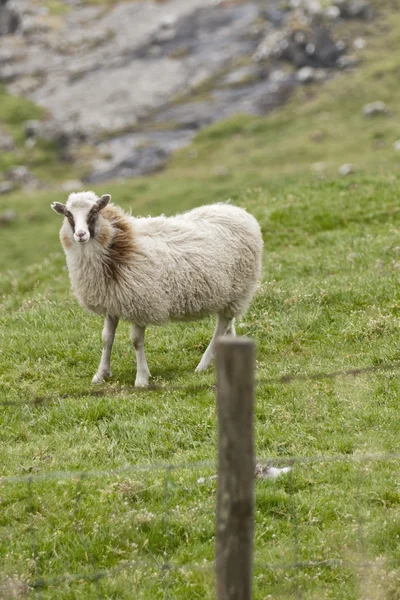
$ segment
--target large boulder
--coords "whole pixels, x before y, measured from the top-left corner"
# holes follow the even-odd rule
[[[7,0],[0,0],[0,36],[9,35],[14,33],[18,30],[21,21],[19,13],[16,10]]]
[[[314,24],[312,27],[296,28],[291,28],[284,31],[274,31],[268,34],[259,46],[254,56],[255,60],[259,60],[273,58],[284,60],[292,64],[299,69],[304,67],[323,68],[331,68],[335,66],[338,59],[344,51],[333,39],[328,29]]]

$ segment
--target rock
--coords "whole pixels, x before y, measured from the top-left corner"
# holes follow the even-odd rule
[[[66,192],[77,192],[83,189],[83,183],[79,180],[67,180],[62,183],[61,189]]]
[[[5,65],[0,65],[0,81],[7,83],[14,81],[20,74],[20,70],[18,67],[8,64],[3,64]]]
[[[296,73],[296,77],[300,84],[307,84],[316,82],[320,82],[326,79],[327,75],[323,69],[315,69],[311,67],[303,67]]]
[[[282,7],[278,6],[272,6],[268,5],[261,7],[261,16],[269,22],[275,27],[281,27],[283,24],[286,17],[285,12]]]
[[[323,162],[317,162],[312,164],[311,168],[314,172],[318,173],[322,173],[326,170],[328,166],[327,163]]]
[[[8,225],[15,221],[17,218],[17,214],[15,211],[11,210],[7,210],[2,213],[0,213],[0,225]]]
[[[386,105],[383,101],[374,101],[376,102],[369,103],[365,105],[362,110],[363,117],[373,117],[381,115],[386,115],[390,113]]]
[[[358,58],[358,57],[351,55],[343,55],[338,58],[336,65],[337,67],[343,70],[355,68],[359,63],[360,62]]]
[[[8,181],[2,181],[4,182],[0,182],[0,195],[8,193],[12,191],[14,187],[12,183]]]
[[[26,120],[23,125],[25,135],[27,138],[31,138],[38,137],[42,124],[39,120]]]
[[[160,22],[160,27],[163,28],[170,28],[175,27],[176,24],[178,19],[176,15],[172,14],[167,14],[162,17],[162,18]]]
[[[29,37],[30,36],[36,35],[40,36],[50,30],[49,24],[42,20],[34,17],[24,17],[21,26],[22,35]]]
[[[215,175],[219,176],[220,177],[227,177],[229,174],[229,169],[226,167],[221,165],[215,167],[214,170]]]
[[[10,169],[5,172],[5,177],[8,181],[17,186],[21,186],[25,187],[34,188],[38,187],[39,182],[36,177],[32,174],[26,166],[20,165]]]
[[[340,11],[339,7],[338,7],[334,5],[327,7],[325,11],[325,15],[330,19],[335,20],[339,18],[340,16]]]
[[[232,86],[237,85],[242,85],[250,82],[255,81],[260,78],[263,74],[260,68],[255,65],[245,65],[247,66],[242,66],[232,71],[225,76],[222,81],[223,84]]]
[[[3,0],[0,4],[0,36],[4,36],[8,35],[13,34],[18,30],[21,21],[19,13],[12,7],[7,6],[8,3],[7,0]]]
[[[400,152],[400,140],[397,140],[393,145],[394,150],[398,152]]]
[[[17,73],[11,83],[8,87],[10,93],[20,96],[27,96],[32,93],[38,88],[40,87],[40,77],[26,76],[21,76]]]
[[[36,122],[29,122],[27,126],[27,132],[33,132],[34,135],[54,143],[61,159],[66,160],[70,160],[74,158],[76,152],[80,145],[88,140],[88,136],[81,126],[72,120],[67,122],[60,122],[53,120],[54,121]]]
[[[366,41],[362,38],[359,37],[354,40],[353,45],[357,50],[363,50],[366,46]]]
[[[36,144],[36,138],[30,137],[25,140],[25,145],[24,143],[25,148],[30,149],[32,149]]]
[[[299,30],[291,32],[288,37],[282,40],[274,50],[273,55],[277,58],[286,60],[299,68],[307,66],[315,68],[325,68],[334,67],[343,50],[338,48],[329,31],[323,27],[314,27],[309,30]]]
[[[319,0],[290,0],[290,7],[293,9],[300,9],[311,15],[316,15],[321,14],[322,10],[321,4]]]
[[[345,51],[346,47],[346,43],[342,40],[338,40],[335,45],[338,52],[341,53]]]
[[[15,143],[12,137],[12,136],[5,132],[1,131],[0,132],[0,151],[3,152],[9,152],[14,150],[15,148]]]
[[[288,77],[288,73],[282,70],[275,70],[270,73],[269,77],[269,81],[274,84],[278,85],[283,83],[287,81]]]
[[[344,164],[339,168],[338,173],[342,176],[346,176],[355,172],[355,168],[354,165],[350,164]]]
[[[369,19],[372,15],[372,11],[367,1],[365,0],[336,0],[334,4],[339,8],[340,12],[340,16],[343,18],[348,18]]]
[[[14,59],[14,55],[12,51],[8,48],[0,48],[0,64],[6,64],[12,62]]]
[[[320,143],[325,137],[325,135],[323,131],[317,130],[318,131],[314,131],[311,135],[311,139],[316,143]],[[313,163],[316,164],[318,163]],[[320,164],[319,162],[318,164]]]

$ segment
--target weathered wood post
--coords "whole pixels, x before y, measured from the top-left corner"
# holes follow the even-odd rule
[[[255,345],[250,339],[227,336],[218,340],[216,353],[217,365],[218,456],[218,481],[216,527],[216,576],[217,600],[251,600],[252,591],[254,466],[253,428],[254,394]]]

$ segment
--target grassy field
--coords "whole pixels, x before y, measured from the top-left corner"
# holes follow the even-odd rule
[[[368,43],[358,72],[342,74],[322,88],[304,87],[283,110],[261,120],[241,116],[203,131],[189,149],[183,149],[160,175],[97,188],[98,193],[112,192],[113,200],[137,214],[174,213],[200,204],[229,198],[252,212],[261,222],[265,243],[263,277],[255,301],[237,329],[257,341],[256,443],[258,456],[289,464],[291,457],[320,457],[312,462],[298,462],[289,476],[256,482],[256,509],[254,598],[352,599],[400,599],[400,492],[397,460],[357,461],[365,453],[399,453],[399,376],[394,367],[399,360],[400,292],[400,253],[399,156],[392,144],[400,138],[398,65],[396,55],[400,40],[400,19],[393,11],[397,3],[385,2],[379,22],[369,26],[352,23],[344,28],[343,36],[362,33]],[[0,476],[18,478],[0,480],[0,598],[123,599],[214,599],[213,576],[215,480],[206,478],[215,472],[216,424],[213,370],[202,376],[193,371],[212,334],[214,321],[150,328],[147,338],[148,363],[159,389],[145,392],[133,389],[135,366],[126,323],[119,327],[114,353],[112,382],[96,388],[89,384],[99,362],[101,320],[82,311],[72,296],[58,237],[60,221],[48,205],[54,200],[66,200],[61,192],[31,193],[1,197],[0,210],[13,207],[19,220],[0,231],[0,404]],[[278,383],[281,376],[336,372],[353,368],[373,368],[358,376],[342,376]],[[360,116],[363,104],[379,99],[386,101],[392,114],[369,120]],[[22,117],[11,122],[2,105],[0,117],[18,137]],[[346,178],[336,175],[339,165],[349,162],[357,165],[356,173]],[[47,579],[47,585],[32,591],[26,583]],[[325,171],[314,173],[312,164],[326,162]],[[338,456],[343,459],[329,463],[322,456]],[[163,469],[169,464],[188,466],[180,469]],[[50,476],[68,470],[69,476]],[[108,577],[92,577],[107,570]],[[72,474],[89,470],[87,477]]]

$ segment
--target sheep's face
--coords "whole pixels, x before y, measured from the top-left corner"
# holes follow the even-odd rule
[[[79,244],[87,243],[95,234],[96,225],[99,213],[108,203],[112,197],[108,194],[98,198],[93,192],[71,193],[66,204],[54,202],[51,206],[56,212],[65,216],[69,223],[74,241]]]

